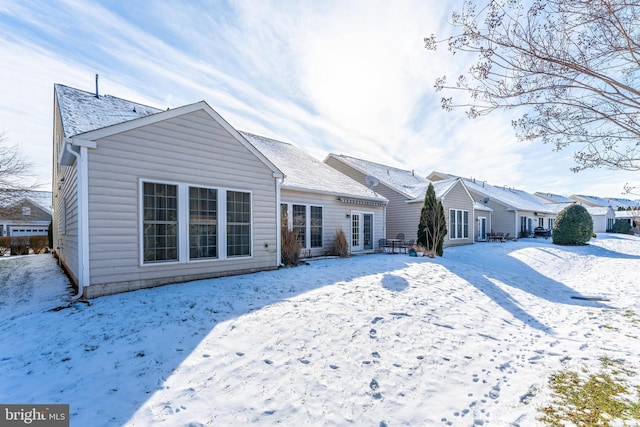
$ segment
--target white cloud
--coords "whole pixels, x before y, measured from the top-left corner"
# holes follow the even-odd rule
[[[97,5],[69,1],[56,6],[46,2],[0,10],[0,49],[4,55],[0,76],[3,97],[0,101],[0,126],[14,142],[21,143],[38,165],[38,174],[49,180],[52,112],[52,85],[57,82],[92,91],[95,72],[100,74],[101,91],[161,108],[205,100],[235,127],[292,142],[321,159],[329,152],[339,152],[426,173],[434,169],[533,191],[541,190],[562,193],[599,191],[598,195],[617,195],[625,182],[637,181],[637,174],[605,171],[591,171],[576,175],[570,172],[571,152],[555,153],[541,143],[517,143],[508,114],[499,113],[470,122],[462,111],[444,112],[439,107],[440,94],[433,92],[434,77],[457,72],[461,58],[454,58],[444,49],[430,53],[423,48],[423,36],[447,33],[448,2],[400,1],[391,3],[379,1],[270,2],[249,0],[240,2],[207,4],[159,2],[152,8],[142,8],[134,3],[119,6],[118,11]]]

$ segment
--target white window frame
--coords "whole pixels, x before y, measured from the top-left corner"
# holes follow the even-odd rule
[[[164,266],[174,264],[201,263],[207,262],[214,263],[226,260],[245,260],[253,258],[255,237],[254,226],[254,199],[252,190],[237,188],[229,188],[218,186],[180,182],[168,180],[140,178],[138,198],[139,210],[139,227],[138,231],[139,247],[139,266],[144,267]],[[144,262],[144,183],[151,183],[177,186],[178,210],[177,230],[178,234],[178,260]],[[217,190],[217,202],[218,222],[217,237],[218,253],[216,258],[198,258],[190,259],[189,252],[189,188],[204,188]],[[227,256],[227,196],[228,192],[248,193],[249,197],[250,208],[249,245],[249,255],[241,255]]]
[[[470,225],[470,219],[469,210],[457,209],[449,208],[449,225],[450,229],[448,234],[449,240],[460,240],[469,239]],[[461,212],[461,233],[462,235],[458,237],[458,212]],[[454,219],[453,223],[451,223],[451,212],[455,212],[453,217]],[[464,217],[466,212],[466,228],[465,226]]]
[[[304,233],[305,245],[301,248],[306,250],[315,249],[319,249],[325,247],[325,225],[326,209],[324,205],[314,203],[296,202],[281,202],[281,205],[287,205],[287,230],[293,230],[293,206],[305,206],[305,229]],[[322,211],[322,222],[321,226],[322,240],[322,246],[311,246],[311,207],[320,208]]]

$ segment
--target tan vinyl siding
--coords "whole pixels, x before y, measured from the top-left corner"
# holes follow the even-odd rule
[[[514,210],[509,209],[503,205],[492,200],[490,200],[486,205],[493,210],[491,214],[491,222],[487,231],[497,233],[510,233],[510,236],[518,237],[519,229],[519,224],[517,221],[516,214]],[[481,201],[485,196],[482,196],[479,201]]]
[[[59,260],[69,274],[76,285],[79,277],[78,240],[77,177],[77,162],[74,161],[72,165],[60,165],[58,156],[63,145],[63,131],[60,117],[57,106],[57,101],[54,96],[54,131],[52,172],[53,178],[52,187],[53,201],[53,209],[52,228],[54,249]],[[65,208],[61,207],[65,203]]]
[[[408,201],[406,196],[381,183],[374,188],[376,192],[389,200],[386,216],[386,238],[394,238],[400,233],[404,234],[406,241],[417,239],[417,233],[423,201]],[[473,201],[459,181],[449,192],[443,201],[447,225],[449,220],[448,209],[452,208],[465,210],[469,211],[469,238],[450,240],[447,235],[444,242],[444,246],[467,244],[473,243],[473,232],[474,228],[473,217]],[[326,159],[327,164],[355,180],[365,185],[365,179],[366,175],[331,156]]]
[[[449,231],[450,224],[449,223],[450,217],[448,212],[452,209],[463,210],[468,212],[468,232],[469,230],[468,238],[458,239],[450,239],[450,233],[448,232],[444,242],[444,247],[470,244],[474,242],[475,228],[473,200],[472,200],[460,181],[458,181],[447,193],[442,201],[443,206],[447,220],[447,230]]]
[[[97,149],[89,149],[89,173],[90,287],[85,291],[92,296],[181,281],[274,268],[279,264],[275,253],[277,228],[276,207],[276,185],[270,169],[207,114],[201,110],[97,140]],[[247,257],[172,263],[140,264],[141,180],[181,185],[179,191],[186,190],[187,185],[251,193],[252,211],[252,257]],[[218,235],[224,236],[222,229],[226,224],[219,223]],[[220,248],[227,244],[222,236],[219,241]]]
[[[384,237],[384,208],[375,206],[354,205],[352,204],[339,202],[336,196],[327,194],[310,193],[282,188],[281,203],[291,205],[295,204],[302,205],[321,206],[323,209],[323,248],[311,248],[303,251],[303,255],[319,256],[324,255],[328,252],[332,244],[338,229],[342,229],[345,233],[349,242],[350,239],[351,220],[347,215],[354,211],[373,213],[374,217],[374,230],[373,235],[374,251],[378,250],[378,240]]]

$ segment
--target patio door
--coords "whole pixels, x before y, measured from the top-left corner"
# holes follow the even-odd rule
[[[486,241],[487,237],[486,232],[487,234],[487,217],[478,217],[478,231],[477,240],[480,241]]]
[[[351,252],[358,252],[373,249],[373,214],[362,212],[352,212],[351,217]]]

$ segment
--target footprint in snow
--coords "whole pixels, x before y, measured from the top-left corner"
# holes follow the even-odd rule
[[[384,318],[379,316],[378,316],[374,318],[371,323],[374,324],[378,323],[379,321],[384,320]]]
[[[374,339],[377,338],[377,333],[376,329],[374,329],[372,328],[369,333],[370,338]]]
[[[372,379],[369,386],[373,393],[372,396],[376,399],[381,399],[382,397],[381,393],[377,390],[379,390],[379,385],[376,379]]]
[[[235,354],[240,357],[244,356],[245,353],[241,352],[236,352]]]

